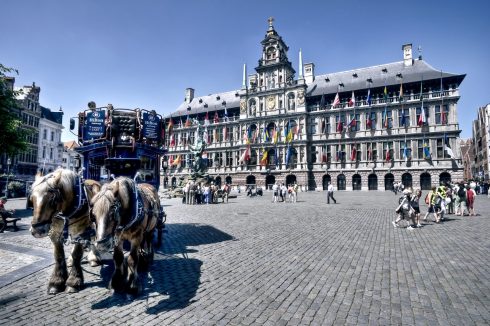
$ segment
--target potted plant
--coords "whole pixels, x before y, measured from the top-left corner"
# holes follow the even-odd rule
[[[12,196],[12,197],[16,197],[17,192],[18,192],[24,187],[23,183],[22,183],[18,181],[10,181],[8,185],[8,190],[11,192]]]

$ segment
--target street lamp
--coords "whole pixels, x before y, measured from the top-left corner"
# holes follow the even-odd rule
[[[81,166],[81,158],[79,154],[76,154],[74,158],[74,167],[76,172],[78,173]]]
[[[7,175],[5,187],[5,195],[8,199],[8,184],[9,174],[9,170],[11,162],[11,159],[9,158],[7,158]]]

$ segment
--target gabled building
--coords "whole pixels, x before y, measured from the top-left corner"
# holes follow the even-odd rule
[[[472,135],[474,147],[473,146],[475,160],[474,163],[474,173],[473,178],[479,178],[488,181],[490,173],[490,104],[488,104],[477,109],[477,119],[473,121],[472,128]]]
[[[61,135],[64,128],[62,124],[63,120],[63,112],[61,108],[57,113],[47,108],[41,106],[41,117],[39,121],[39,133],[38,156],[38,165],[43,174],[46,174],[51,172],[62,165],[63,153],[64,146],[61,140]]]
[[[303,64],[300,50],[297,74],[288,58],[289,48],[274,28],[273,21],[269,19],[269,25],[261,45],[262,50],[255,72],[248,76],[244,67],[243,85],[240,89],[204,96],[195,96],[195,89],[187,88],[185,100],[173,113],[166,117],[169,125],[167,138],[168,154],[164,159],[164,186],[175,185],[179,177],[187,174],[190,158],[189,145],[195,142],[196,123],[203,125],[203,135],[208,144],[206,152],[209,172],[217,182],[244,185],[251,184],[270,187],[274,183],[297,183],[307,189],[314,190],[325,189],[329,181],[339,190],[391,190],[394,182],[401,180],[405,185],[427,189],[440,182],[463,180],[463,172],[458,139],[460,132],[457,115],[457,103],[460,97],[459,86],[466,75],[444,72],[434,68],[420,57],[415,60],[412,56],[412,44],[403,44],[401,61],[346,71],[315,75],[314,63]]]

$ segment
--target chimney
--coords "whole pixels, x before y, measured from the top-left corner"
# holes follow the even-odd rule
[[[404,63],[404,66],[411,66],[413,65],[412,50],[412,44],[406,44],[402,46]]]
[[[315,78],[314,73],[314,63],[307,63],[305,64],[304,65],[304,76],[306,84],[309,84],[313,82]]]
[[[185,99],[185,103],[191,103],[192,99],[193,101],[194,95],[194,89],[192,88],[186,88]]]

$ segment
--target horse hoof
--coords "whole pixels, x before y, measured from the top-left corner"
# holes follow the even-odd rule
[[[57,294],[60,292],[58,288],[54,287],[50,287],[49,289],[48,287],[48,294],[52,295]]]
[[[65,291],[65,292],[70,293],[75,293],[79,292],[79,290],[73,287],[68,286]]]

